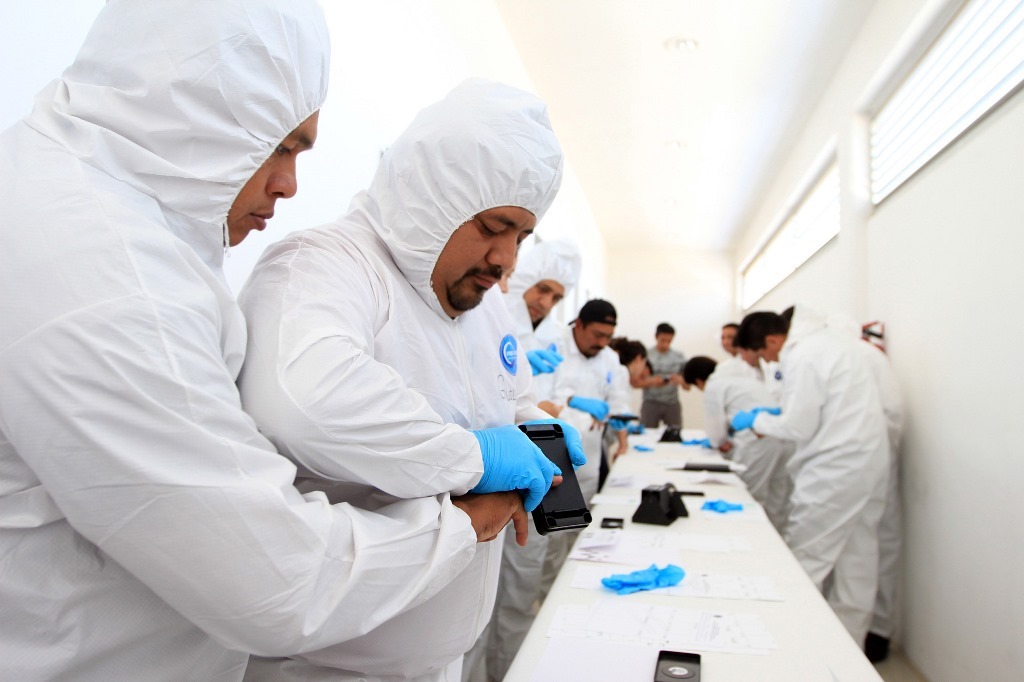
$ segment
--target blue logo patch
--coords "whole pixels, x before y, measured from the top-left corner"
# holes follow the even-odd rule
[[[781,381],[783,378],[781,371],[776,371],[774,377],[776,381]]]
[[[514,376],[517,372],[517,355],[518,343],[516,337],[511,334],[507,334],[501,341],[499,345],[499,356],[502,364],[507,371]]]
[[[613,375],[612,371],[609,370],[606,375],[606,382],[607,384],[611,384],[613,380]]]

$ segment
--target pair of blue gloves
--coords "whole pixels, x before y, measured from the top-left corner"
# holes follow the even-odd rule
[[[554,342],[546,348],[542,349],[528,350],[526,354],[534,376],[540,374],[553,373],[557,367],[564,359],[557,351]]]
[[[781,415],[781,409],[777,407],[768,408],[762,407],[758,407],[751,410],[738,412],[731,421],[731,426],[734,431],[740,431],[746,429],[752,428],[755,420],[758,414],[763,412],[774,415]]]
[[[523,491],[525,510],[531,512],[537,507],[551,486],[553,476],[561,475],[561,471],[515,424],[470,432],[476,437],[482,453],[484,472],[479,482],[468,492],[481,494],[514,490]],[[570,459],[574,467],[583,466],[587,461],[583,449],[579,432],[569,424],[554,418],[526,422],[526,424],[558,424],[562,429]]]
[[[636,592],[677,585],[681,582],[685,575],[685,571],[680,567],[670,564],[660,570],[655,563],[648,568],[627,574],[615,574],[602,579],[602,585],[615,591],[620,595],[630,594]]]
[[[713,445],[707,437],[703,439],[693,439],[687,440],[685,439],[681,441],[683,446],[700,446],[708,449],[712,449]]]

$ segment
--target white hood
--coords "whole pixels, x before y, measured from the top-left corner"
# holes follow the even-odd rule
[[[355,197],[345,221],[368,222],[382,239],[402,273],[430,308],[447,319],[429,281],[439,255],[455,230],[479,212],[501,206],[515,206],[531,211],[540,220],[551,205],[560,186],[563,162],[561,149],[551,127],[544,102],[532,95],[508,86],[479,79],[469,79],[451,91],[445,99],[424,109],[384,154],[369,189]]]
[[[556,240],[550,241],[538,241],[537,245],[518,260],[516,268],[508,282],[508,296],[520,296],[542,280],[552,280],[562,285],[566,290],[566,294],[578,284],[582,262],[578,248],[570,243]]]
[[[794,310],[783,351],[794,348],[799,342],[811,334],[826,328],[827,324],[827,319],[825,315],[816,309],[806,304],[798,304],[794,306]]]
[[[73,64],[39,94],[27,124],[66,148],[72,155],[158,201],[174,231],[197,250],[207,263],[219,263],[224,243],[226,214],[242,187],[288,133],[320,108],[326,94],[329,66],[329,41],[320,7],[310,0],[251,3],[244,0],[112,0],[103,8]],[[193,21],[180,21],[182,15],[191,16]]]

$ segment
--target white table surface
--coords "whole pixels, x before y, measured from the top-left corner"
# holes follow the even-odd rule
[[[763,620],[777,647],[767,655],[701,651],[701,681],[754,682],[852,682],[881,680],[766,518],[748,522],[725,518],[712,518],[699,510],[706,498],[756,504],[742,485],[691,484],[693,472],[671,471],[669,466],[680,466],[688,461],[712,461],[720,458],[711,450],[671,443],[653,444],[653,436],[630,436],[630,452],[616,461],[608,480],[631,475],[638,486],[628,489],[605,486],[603,493],[617,494],[636,493],[645,485],[671,482],[680,490],[701,490],[706,497],[683,497],[691,515],[666,526],[631,524],[634,506],[617,504],[591,505],[594,521],[590,528],[598,528],[603,517],[624,517],[626,524],[624,533],[683,532],[746,538],[753,551],[724,553],[681,551],[674,562],[687,572],[769,577],[783,596],[783,601],[723,599],[662,595],[657,590],[620,597],[611,592],[570,587],[578,565],[605,566],[607,575],[632,570],[619,565],[567,560],[505,679],[509,682],[604,680],[619,682],[649,682],[653,677],[658,647],[579,639],[551,640],[546,634],[559,606],[573,604],[588,605],[610,597],[641,603],[731,614],[755,614]],[[646,453],[633,450],[635,444],[655,445],[655,452]],[[578,659],[580,676],[565,673],[565,667],[572,671]],[[615,664],[629,657],[629,666]],[[702,435],[687,431],[686,438]]]

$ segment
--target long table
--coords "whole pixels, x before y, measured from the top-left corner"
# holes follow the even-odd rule
[[[591,505],[594,521],[588,531],[599,528],[603,517],[620,517],[626,520],[617,545],[624,549],[657,541],[663,548],[657,551],[687,572],[682,584],[706,576],[766,582],[773,585],[782,601],[674,595],[659,589],[620,596],[607,589],[586,589],[571,586],[575,579],[595,586],[595,573],[604,576],[644,567],[569,559],[562,568],[505,680],[511,682],[569,682],[593,680],[649,682],[653,677],[660,648],[700,652],[702,681],[856,682],[881,680],[745,488],[733,474],[723,475],[729,482],[696,482],[703,474],[672,469],[689,462],[725,461],[709,449],[672,443],[655,443],[652,436],[631,437],[631,450],[614,464],[597,503]],[[638,497],[642,486],[670,482],[682,491],[704,492],[704,497],[683,496],[690,515],[665,526],[631,523],[636,504],[627,497]],[[665,646],[692,626],[706,637],[710,628],[740,623],[748,634],[761,628],[768,638],[740,638],[739,644],[767,650],[760,653],[734,653],[725,650],[715,638],[706,648]],[[700,511],[703,501],[716,499],[745,504],[743,512],[721,515]],[[652,453],[634,450],[635,444],[653,446]],[[724,541],[732,551],[708,549]],[[643,561],[647,550],[629,555]],[[548,636],[554,623],[556,636]]]

